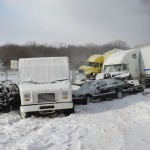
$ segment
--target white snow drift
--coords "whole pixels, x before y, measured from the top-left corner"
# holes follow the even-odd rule
[[[150,150],[150,100],[149,95],[143,95],[140,92],[139,94],[127,96],[120,100],[116,99],[112,101],[107,101],[99,103],[92,103],[86,106],[75,106],[76,113],[71,115],[67,117],[61,115],[54,117],[37,117],[33,116],[29,118],[22,120],[17,112],[11,112],[7,114],[0,114],[0,149],[7,150]],[[150,89],[145,91],[150,92]]]

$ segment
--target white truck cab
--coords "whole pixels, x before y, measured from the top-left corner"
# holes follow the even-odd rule
[[[103,72],[109,72],[111,74],[117,75],[129,72],[132,76],[133,77],[139,77],[140,75],[140,71],[139,67],[140,69],[139,58],[139,50],[137,49],[133,49],[131,50],[126,50],[117,52],[111,55],[105,62],[103,66]]]
[[[70,79],[70,74],[68,58],[66,57],[45,57],[43,58],[31,58],[19,59],[19,85],[21,101],[20,114],[22,118],[24,118],[29,117],[31,113],[39,113],[43,114],[46,113],[53,113],[56,111],[62,111],[67,115],[74,113],[74,108],[72,100],[71,84]]]

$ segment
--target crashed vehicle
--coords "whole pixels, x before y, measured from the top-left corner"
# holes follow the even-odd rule
[[[58,112],[62,112],[66,115],[71,115],[69,114],[74,113],[74,106],[72,100],[72,95],[71,86],[70,75],[69,62],[68,57],[42,57],[40,58],[31,58],[19,59],[19,83],[20,95],[21,99],[20,114],[21,118],[25,118],[29,117],[33,114],[54,114]]]
[[[86,83],[81,86],[78,90],[74,91],[73,90],[72,96],[74,104],[84,104],[86,105],[87,103],[94,102],[102,101],[107,99],[114,98],[122,99],[124,95],[128,94],[130,87],[128,83],[122,80],[112,79],[105,79],[103,80],[87,81]]]
[[[4,112],[10,112],[10,111],[19,109],[20,105],[20,98],[19,89],[17,85],[17,84],[14,83],[10,81],[2,81],[4,82],[0,83],[0,110]]]
[[[72,80],[73,84],[78,85],[82,85],[86,82],[87,78],[85,74],[77,73],[79,74],[76,74]]]
[[[100,73],[96,75],[96,80],[108,79],[113,78],[126,81],[130,86],[130,92],[133,93],[144,91],[145,87],[145,84],[142,83],[141,80],[140,80],[137,78],[133,78],[130,73],[127,72],[119,74],[115,72],[116,73],[110,72],[111,73],[104,72],[102,73]]]

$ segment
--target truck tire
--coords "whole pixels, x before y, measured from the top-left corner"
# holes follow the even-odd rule
[[[30,117],[32,115],[28,112],[21,112],[20,110],[20,115],[22,119]]]
[[[74,113],[74,105],[73,108],[69,109],[65,109],[64,112],[65,115],[68,116],[73,113]]]
[[[121,91],[117,91],[116,94],[117,99],[122,99],[123,97],[123,92]]]

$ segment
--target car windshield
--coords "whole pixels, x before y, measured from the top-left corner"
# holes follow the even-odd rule
[[[80,88],[80,90],[87,89],[91,89],[93,86],[92,82],[87,82],[83,84]]]
[[[85,61],[85,65],[84,63],[85,66],[95,67],[96,64],[93,62],[91,62]]]
[[[116,84],[114,79],[106,79],[105,81],[107,85],[112,85]]]
[[[104,67],[104,71],[107,72],[116,72],[121,71],[122,67],[122,64],[118,64],[120,65],[107,65]]]

